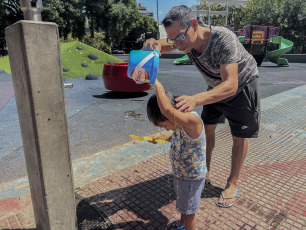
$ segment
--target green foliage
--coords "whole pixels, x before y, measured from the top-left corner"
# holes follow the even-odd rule
[[[225,11],[226,9],[226,7],[221,5],[222,4],[217,4],[219,5],[211,5],[210,9],[213,11]]]
[[[84,13],[88,20],[88,24],[92,38],[94,35],[94,31],[99,31],[99,28],[103,28],[105,30],[104,28],[108,25],[110,24],[108,20],[108,13],[112,7],[111,4],[110,0],[102,0],[98,1],[94,0],[82,0],[83,9]]]
[[[82,2],[79,0],[68,0],[64,1],[58,0],[44,0],[43,3],[44,9],[42,13],[42,17],[43,21],[53,22],[57,23],[59,27],[59,31],[60,35],[64,37],[64,40],[68,40],[67,39],[68,34],[72,32],[73,37],[80,39],[82,38],[85,32],[85,16],[82,11]]]
[[[306,26],[306,4],[305,0],[294,0],[290,1],[284,0],[249,0],[247,7],[249,13],[246,22],[249,24],[256,24],[261,25],[263,24],[268,25],[269,23],[274,26],[280,28],[280,33],[283,34],[288,34],[288,33],[304,35],[305,34]]]
[[[279,9],[280,14],[278,18],[277,19],[278,24],[282,33],[286,34],[289,33],[298,35],[302,36],[305,35],[306,27],[306,2],[303,0],[295,0],[293,1],[282,1],[283,4],[280,7],[280,11]]]
[[[133,28],[132,24],[135,20],[138,13],[137,5],[135,0],[102,0],[98,1],[94,0],[83,0],[85,14],[89,21],[89,27],[92,38],[94,35],[94,31],[101,29],[105,31],[105,39],[106,43],[116,45],[114,46],[119,46],[122,40]]]
[[[5,10],[4,6],[2,1],[0,1],[0,23],[1,21],[0,26],[0,56],[2,52],[3,52],[5,43],[5,37],[4,33],[5,29],[7,26]]]
[[[248,13],[248,9],[244,7],[240,6],[240,7],[231,6],[233,7],[229,7],[229,12],[228,16],[229,20],[229,24],[233,24],[235,29],[236,30],[244,28],[242,27],[248,24],[246,21]]]
[[[6,45],[5,36],[5,28],[9,26],[22,19],[23,19],[22,13],[19,6],[19,1],[17,0],[0,0],[0,54],[3,52]]]
[[[230,6],[228,16],[229,20],[229,24],[233,23],[235,25],[235,29],[242,29],[243,26],[252,24],[257,25],[271,25],[280,28],[280,34],[293,34],[296,36],[302,37],[305,35],[306,27],[306,1],[304,0],[249,0],[246,7],[240,7]],[[217,21],[216,25],[217,24],[224,24],[224,17],[218,16],[212,16],[211,19]],[[225,6],[217,5],[211,5],[211,10],[217,10],[215,11],[225,10]],[[202,0],[201,2],[200,9],[207,9],[208,5],[206,1]],[[205,19],[207,20],[207,16]]]
[[[104,29],[107,36],[107,41],[111,43],[115,46],[119,46],[123,38],[126,37],[133,27],[131,22],[133,22],[136,20],[138,12],[136,2],[135,0],[111,0],[111,8],[107,15],[108,21],[107,20],[108,24],[104,24],[103,30]]]
[[[250,0],[248,3],[247,8],[249,9],[249,13],[247,22],[250,24],[263,25],[267,25],[270,23],[274,25],[275,23],[275,15],[279,14],[278,10],[279,10],[277,5],[276,2],[280,1],[278,0],[259,0],[253,1],[255,0]]]
[[[62,42],[72,42],[79,41],[79,39],[78,38],[74,38],[72,35],[72,33],[69,33],[67,36],[66,40],[65,41],[63,37],[59,40]]]
[[[129,36],[134,36],[138,38],[144,33],[147,32],[156,32],[157,30],[157,21],[154,20],[154,19],[147,16],[144,16],[140,14],[137,11],[137,16],[133,23],[132,24],[132,29],[129,34]]]
[[[111,53],[111,49],[110,45],[106,44],[104,40],[105,40],[105,36],[100,33],[94,32],[94,37],[91,37],[91,34],[87,34],[84,39],[84,43],[93,47],[106,53]]]
[[[136,26],[139,24],[141,27],[140,31],[146,30],[146,31],[151,32],[155,30],[154,20],[147,17],[142,19],[142,22],[138,23],[134,23],[138,18],[139,13],[138,12],[136,0],[64,0],[43,0],[43,6],[42,17],[43,21],[55,22],[58,26],[60,35],[66,41],[70,32],[72,37],[82,40],[85,34],[86,17],[88,20],[88,26],[91,36],[94,37],[94,32],[101,30],[105,31],[105,42],[110,45],[113,44],[119,46],[123,38],[127,36],[133,29],[137,30]],[[19,0],[0,0],[0,51],[1,49],[1,43],[5,47],[4,32],[4,28],[14,23],[19,20],[24,19],[19,4]],[[99,49],[109,52],[108,46],[104,44],[101,44]]]

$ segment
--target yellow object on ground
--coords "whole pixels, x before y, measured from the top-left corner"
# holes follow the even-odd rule
[[[149,141],[153,141],[153,138],[147,137],[144,136],[144,137],[137,136],[133,135],[129,135],[131,138],[139,141],[147,140]],[[155,142],[164,143],[166,143],[166,141],[161,139],[155,139]]]

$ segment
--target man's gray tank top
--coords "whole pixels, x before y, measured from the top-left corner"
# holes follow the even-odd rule
[[[255,60],[252,55],[247,52],[247,51],[239,41],[237,37],[233,32],[228,29],[224,27],[218,26],[211,26],[211,32],[209,41],[207,46],[205,50],[202,54],[198,54],[193,48],[188,54],[191,61],[197,68],[206,81],[208,85],[208,89],[211,89],[222,83],[220,71],[220,66],[223,64],[238,63],[238,89],[236,95],[232,97],[226,99],[221,102],[224,102],[230,100],[238,94],[244,87],[247,83],[254,79],[258,77],[258,73],[257,64]]]

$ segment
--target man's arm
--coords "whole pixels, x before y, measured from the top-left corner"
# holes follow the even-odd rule
[[[197,116],[191,113],[184,113],[179,111],[175,108],[174,108],[170,102],[162,85],[158,80],[156,80],[155,85],[157,101],[158,101],[158,105],[162,114],[170,121],[182,126],[187,133],[191,138],[198,138],[202,132],[202,124],[201,119]]]
[[[150,39],[146,40],[142,48],[142,50],[151,50],[155,49],[159,50],[160,54],[163,54],[171,51],[177,48],[172,44],[167,43],[166,38],[158,40],[156,40],[153,38]]]
[[[176,101],[177,101],[176,108],[179,108],[179,111],[183,111],[188,112],[192,111],[196,106],[206,105],[207,104],[211,104],[222,100],[232,96],[237,92],[238,86],[238,63],[231,63],[229,64],[225,64],[221,65],[220,69],[221,73],[222,83],[210,90],[192,96],[188,96],[184,95],[177,98]]]

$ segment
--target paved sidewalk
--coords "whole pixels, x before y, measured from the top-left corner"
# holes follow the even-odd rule
[[[256,139],[249,139],[249,150],[240,177],[239,186],[241,190],[238,200],[234,206],[228,209],[221,209],[214,204],[216,200],[225,185],[230,170],[231,152],[231,141],[228,127],[224,127],[218,130],[216,145],[212,163],[212,185],[208,185],[203,192],[200,206],[197,229],[305,229],[306,215],[306,140],[306,86],[302,86],[262,100],[262,111],[260,136]],[[78,210],[83,205],[89,204],[96,214],[83,215],[79,222],[80,229],[163,229],[170,222],[179,218],[179,214],[176,210],[169,162],[168,151],[146,159],[141,162],[112,173],[76,188],[76,194]],[[35,224],[30,195],[25,195],[20,197],[14,197],[7,203],[9,212],[1,215],[1,206],[0,209],[0,229],[35,229]]]

